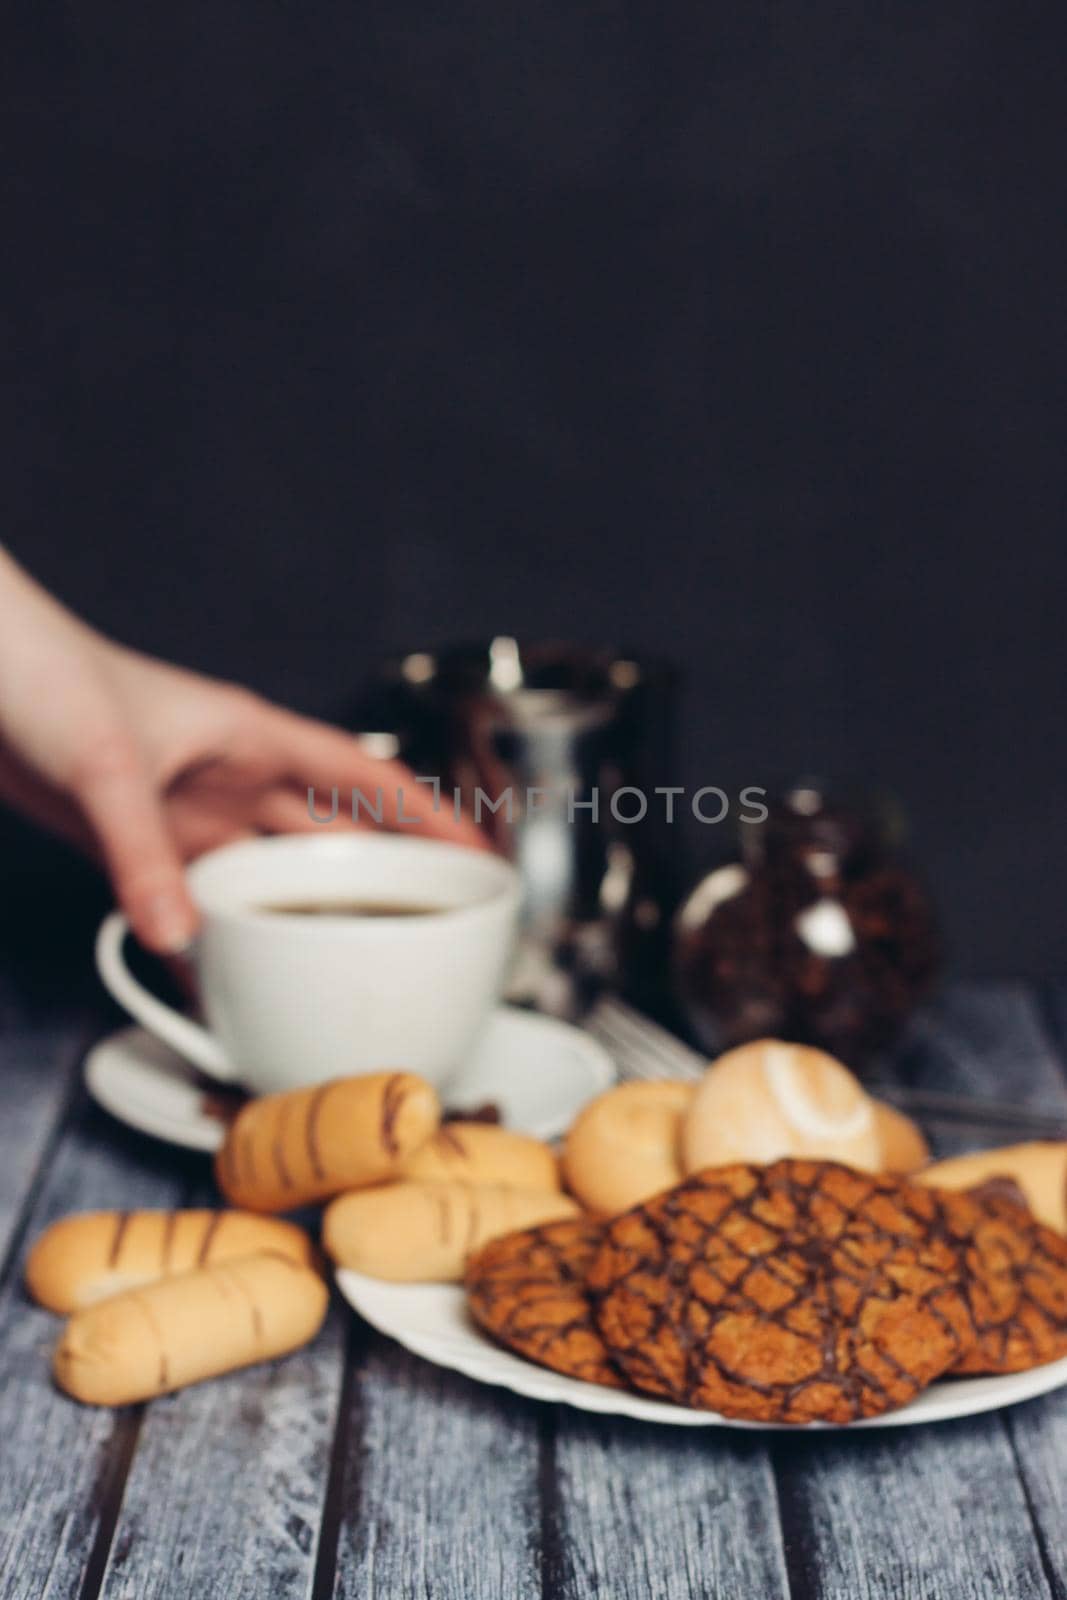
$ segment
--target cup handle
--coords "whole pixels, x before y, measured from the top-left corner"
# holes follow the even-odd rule
[[[97,970],[108,992],[146,1029],[203,1071],[224,1082],[236,1081],[237,1073],[217,1039],[205,1028],[181,1014],[154,996],[135,979],[126,964],[123,953],[123,944],[129,928],[128,919],[120,912],[114,911],[104,921],[97,935],[95,954]]]

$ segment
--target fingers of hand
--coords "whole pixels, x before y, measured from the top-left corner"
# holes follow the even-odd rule
[[[161,953],[173,952],[187,946],[197,927],[197,913],[186,886],[177,850],[166,825],[160,801],[135,744],[121,733],[102,735],[86,745],[73,761],[67,784],[98,841],[117,896],[141,942]]]
[[[320,796],[321,817],[313,816],[307,794],[289,786],[280,786],[261,798],[256,809],[256,824],[260,831],[271,834],[305,833],[320,832],[327,826],[334,830],[358,831],[361,825],[353,821],[350,810],[346,810],[339,802],[337,816],[326,821],[332,808],[328,797]]]
[[[352,815],[352,792],[359,793],[358,814],[367,819],[381,817],[384,827],[483,849],[490,848],[486,839],[466,816],[456,817],[450,796],[436,793],[432,784],[419,778],[403,763],[369,755],[356,738],[324,724],[283,711],[276,711],[273,726],[285,772],[295,786],[315,789],[315,810],[325,815],[332,809],[332,790],[339,791],[338,815]]]

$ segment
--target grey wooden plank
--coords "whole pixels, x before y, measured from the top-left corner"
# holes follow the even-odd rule
[[[83,1008],[60,1006],[47,1018],[36,1016],[12,983],[0,981],[0,1095],[4,1107],[0,1129],[0,1263],[5,1261],[17,1231],[27,1193],[68,1105],[91,1024]]]
[[[254,1367],[153,1402],[146,1410],[118,1515],[100,1593],[109,1600],[158,1600],[194,1594],[204,1600],[260,1600],[261,1595],[302,1596],[311,1594],[343,1382],[346,1337],[350,1320],[343,1305],[336,1303],[314,1344],[280,1361]],[[209,1206],[220,1202],[207,1172],[188,1196],[189,1203]],[[315,1228],[316,1217],[302,1219]]]
[[[374,1336],[353,1383],[348,1428],[347,1469],[341,1487],[334,1595],[339,1600],[481,1600],[526,1600],[541,1594],[538,1493],[538,1420],[535,1408],[501,1391],[476,1384],[406,1354]]]
[[[62,1136],[45,1170],[14,1269],[0,1294],[0,1592],[6,1600],[39,1600],[78,1595],[99,1533],[107,1517],[117,1455],[130,1440],[131,1414],[81,1407],[55,1390],[49,1375],[50,1353],[59,1330],[58,1320],[28,1302],[21,1285],[22,1261],[37,1232],[57,1217],[75,1209],[171,1205],[179,1203],[193,1168],[189,1160],[149,1141],[127,1134],[100,1113],[83,1110]]]
[[[779,1445],[780,1495],[791,1579],[800,1593],[827,1600],[988,1600],[991,1596],[1010,1595],[1015,1600],[1046,1600],[1049,1590],[1024,1491],[1001,1423],[995,1417],[924,1426],[913,1431],[791,1438]]]
[[[287,1599],[311,1593],[342,1378],[346,1313],[336,1305],[317,1341],[288,1358],[189,1389],[153,1403],[147,1410],[119,1513],[102,1588],[106,1600],[173,1600],[194,1595],[199,1600],[261,1600],[268,1595]]]
[[[1049,1586],[1057,1600],[1067,1600],[1067,1392],[1062,1391],[1013,1408],[1005,1414],[1005,1425],[1016,1455],[1018,1468],[1026,1493]]]
[[[749,1596],[767,1600],[790,1594],[777,1515],[776,1486],[763,1440],[751,1434],[685,1430],[589,1416],[559,1408],[550,1472],[555,1530],[551,1594],[562,1600],[581,1600],[599,1594],[618,1600],[728,1600]]]

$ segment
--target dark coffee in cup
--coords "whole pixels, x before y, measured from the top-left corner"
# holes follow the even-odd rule
[[[346,899],[342,900],[299,900],[271,902],[254,907],[258,912],[276,915],[307,917],[351,917],[368,918],[428,916],[438,914],[446,908],[442,906],[371,900]]]

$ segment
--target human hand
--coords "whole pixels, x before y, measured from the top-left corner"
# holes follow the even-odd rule
[[[470,821],[457,821],[401,763],[372,757],[350,734],[280,708],[237,686],[213,680],[122,648],[96,633],[56,602],[0,550],[0,797],[102,859],[135,932],[146,946],[164,954],[182,949],[196,932],[198,916],[184,879],[183,862],[231,840],[267,833],[311,832],[324,825],[311,818],[306,791],[318,788],[320,811],[331,788],[358,789],[371,800],[381,787],[384,824],[484,849],[487,842]],[[342,809],[331,828],[352,828]]]

